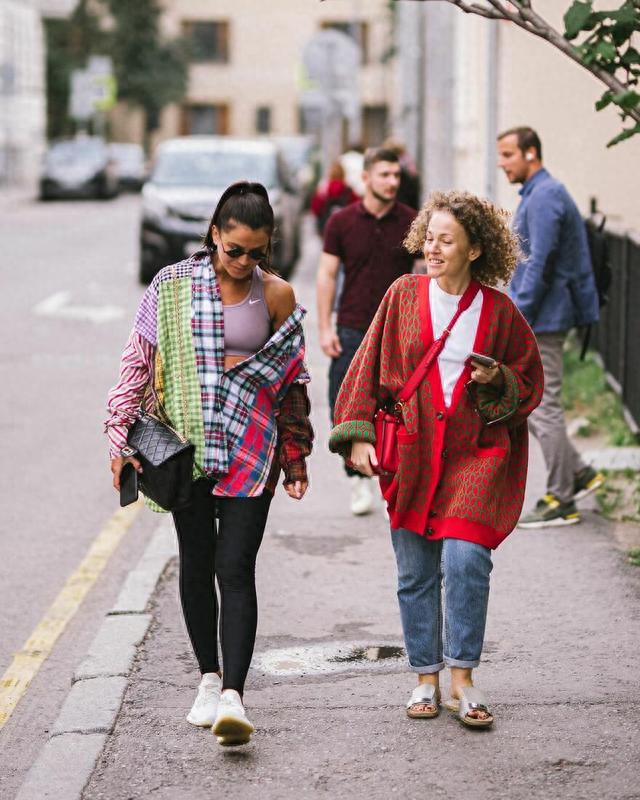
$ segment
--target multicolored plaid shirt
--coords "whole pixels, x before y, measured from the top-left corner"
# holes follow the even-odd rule
[[[253,496],[275,487],[280,465],[285,469],[285,482],[307,479],[304,458],[310,453],[313,434],[308,418],[309,407],[305,384],[310,380],[304,364],[304,337],[301,323],[306,312],[299,304],[261,350],[224,372],[224,318],[220,288],[206,249],[184,261],[161,270],[146,292],[139,307],[131,337],[123,355],[120,380],[109,394],[108,404],[111,415],[106,423],[113,458],[126,440],[126,431],[135,419],[141,402],[149,409],[161,404],[174,425],[196,445],[197,474],[208,474],[216,480],[214,495]],[[273,459],[278,445],[280,459]]]

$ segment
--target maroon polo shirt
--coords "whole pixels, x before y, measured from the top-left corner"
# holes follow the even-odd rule
[[[350,205],[330,216],[325,229],[323,251],[340,258],[344,266],[344,284],[338,308],[337,324],[364,331],[368,328],[387,289],[397,278],[412,271],[414,256],[403,247],[402,243],[417,212],[406,205],[396,202],[385,216],[377,218],[368,212],[361,201]]]

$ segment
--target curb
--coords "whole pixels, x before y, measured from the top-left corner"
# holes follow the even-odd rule
[[[69,693],[52,728],[50,736],[27,774],[14,800],[78,800],[114,727],[127,686],[137,649],[147,633],[152,617],[146,608],[168,563],[177,553],[175,537],[169,521],[163,521],[157,528],[138,564],[128,574],[115,604],[105,617],[84,659],[75,671]]]

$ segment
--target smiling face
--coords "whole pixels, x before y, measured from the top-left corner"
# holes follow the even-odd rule
[[[471,279],[471,263],[480,256],[482,251],[480,245],[471,243],[465,229],[450,212],[443,210],[435,210],[431,216],[427,229],[423,251],[429,277],[436,279],[443,290],[453,294],[458,294],[462,292]]]
[[[256,230],[229,219],[229,224],[220,230],[216,226],[212,226],[212,235],[213,241],[216,246],[216,257],[217,265],[232,278],[236,280],[243,280],[250,276],[258,262],[267,257],[270,238],[269,234],[263,227]]]

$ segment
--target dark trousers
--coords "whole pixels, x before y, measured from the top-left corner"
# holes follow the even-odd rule
[[[234,689],[242,694],[254,647],[257,624],[257,601],[255,583],[255,564],[265,527],[272,496],[268,491],[257,497],[214,497],[211,493],[214,484],[205,478],[193,483],[191,504],[184,509],[173,513],[179,546],[179,588],[185,623],[201,672],[219,672],[218,633],[219,627],[222,658],[223,689]],[[220,596],[220,614],[215,590],[214,575],[217,580]]]
[[[333,425],[334,410],[337,397],[342,383],[353,358],[364,337],[366,332],[338,325],[337,332],[342,348],[341,354],[332,360],[329,370],[329,401],[331,420]],[[345,472],[350,476],[361,474],[345,464]]]

